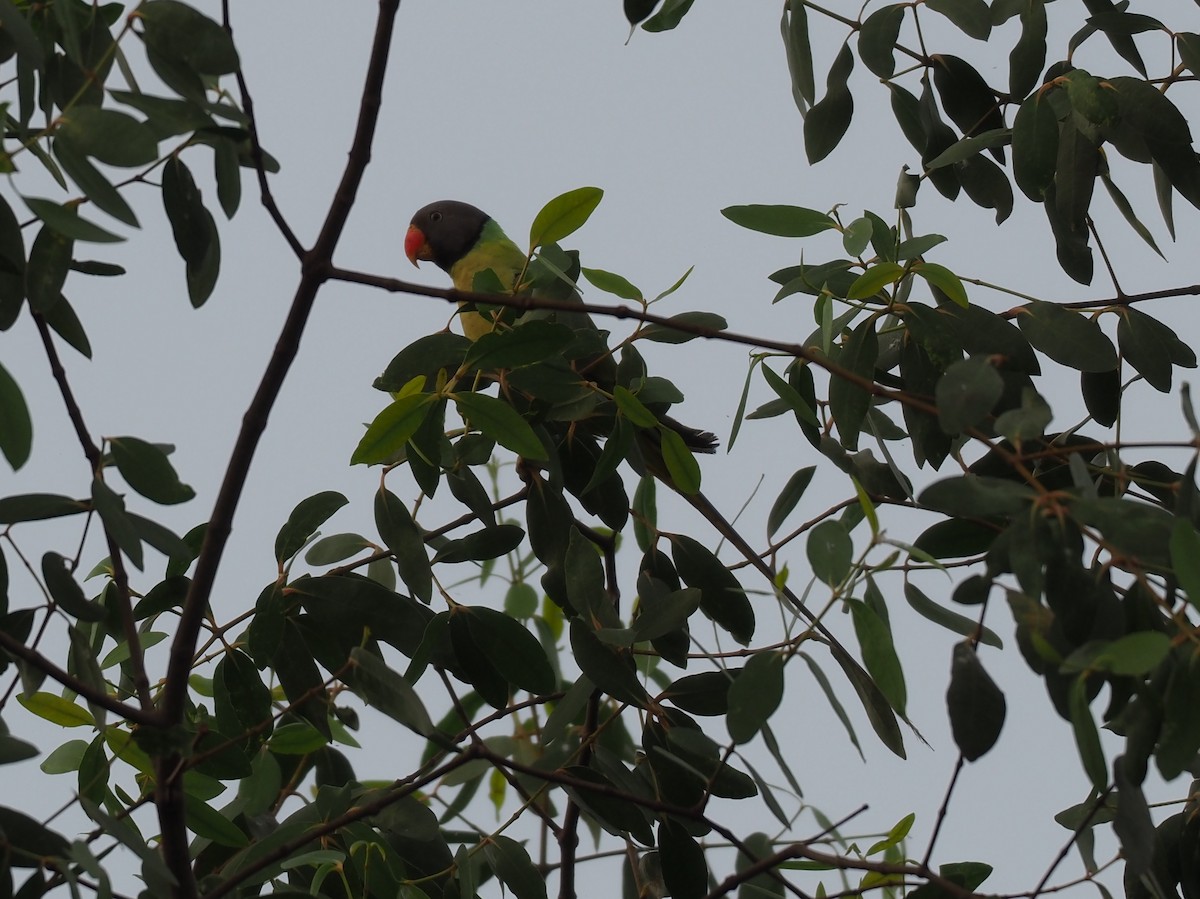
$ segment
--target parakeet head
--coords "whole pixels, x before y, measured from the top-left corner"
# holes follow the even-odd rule
[[[406,256],[415,266],[421,261],[432,261],[440,268],[449,273],[452,266],[466,255],[476,243],[490,217],[478,208],[464,202],[445,200],[426,205],[414,215],[405,237],[404,246]]]

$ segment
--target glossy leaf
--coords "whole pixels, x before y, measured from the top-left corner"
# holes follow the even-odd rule
[[[647,698],[646,690],[639,679],[632,657],[627,651],[618,649],[600,641],[587,624],[576,618],[570,623],[570,643],[575,660],[584,674],[599,689],[621,702],[642,706]]]
[[[240,63],[230,34],[217,23],[190,6],[177,0],[151,0],[138,7],[138,16],[143,27],[142,36],[147,46],[165,58],[179,61],[195,72],[204,75],[222,75],[237,71]]]
[[[752,204],[741,206],[730,206],[721,210],[721,214],[736,224],[754,231],[784,237],[805,237],[836,228],[836,221],[826,214],[815,210],[796,206]]]
[[[854,65],[854,55],[848,44],[843,44],[827,76],[825,96],[809,109],[804,119],[804,137],[806,153],[809,163],[814,164],[828,156],[837,146],[848,129],[854,112],[853,96],[848,87],[848,81]]]
[[[33,312],[46,313],[58,302],[69,271],[74,242],[47,224],[40,228],[31,248],[25,273],[26,291]]]
[[[810,531],[806,543],[807,557],[816,577],[831,587],[835,587],[843,581],[849,572],[853,561],[853,543],[845,525],[840,520],[828,519],[821,522]]]
[[[730,737],[734,743],[741,744],[749,742],[769,720],[778,708],[783,698],[784,690],[784,658],[780,653],[772,651],[762,651],[751,656],[739,675],[728,688],[728,711],[726,721]]]
[[[42,520],[76,514],[87,511],[89,507],[88,502],[54,494],[33,493],[14,495],[0,499],[0,524],[11,524],[26,521]]]
[[[382,410],[369,425],[351,457],[351,464],[387,464],[397,459],[425,421],[434,402],[434,397],[427,394],[416,393],[400,397]]]
[[[848,449],[857,449],[859,433],[870,404],[870,394],[863,386],[847,378],[832,375],[829,388],[829,403],[841,444]],[[855,328],[835,358],[838,363],[863,381],[873,382],[875,365],[879,352],[875,320],[868,319]]]
[[[937,384],[936,395],[940,424],[948,434],[956,434],[981,424],[989,414],[1004,390],[1003,380],[987,358],[977,356],[954,363]]]
[[[401,578],[416,598],[427,604],[432,600],[432,571],[421,531],[402,502],[390,492],[381,486],[375,497],[374,510],[376,526],[384,543],[394,555]]]
[[[784,5],[780,28],[785,47],[786,58],[791,79],[793,97],[798,108],[803,112],[815,102],[815,81],[812,63],[812,53],[806,9],[806,4],[798,0],[788,0]]]
[[[351,650],[350,658],[355,670],[355,689],[367,703],[419,735],[430,738],[435,737],[438,732],[420,698],[409,682],[389,667],[375,654],[363,648],[356,647]]]
[[[492,835],[483,842],[483,851],[489,866],[498,878],[517,899],[547,899],[546,880],[535,866],[524,846],[509,837],[501,835]]]
[[[699,588],[701,592],[700,609],[712,620],[728,632],[742,645],[748,645],[755,631],[755,616],[753,608],[743,588],[734,576],[707,547],[687,535],[670,535],[673,560],[680,577],[689,587]]]
[[[515,686],[534,694],[550,693],[555,689],[557,680],[540,642],[522,625],[506,614],[483,606],[467,608],[470,632],[475,644],[501,675]]]
[[[942,14],[967,35],[977,40],[986,41],[991,33],[991,13],[985,0],[926,0],[926,6],[931,10]]]
[[[528,459],[543,460],[548,458],[546,449],[527,422],[508,404],[492,397],[476,393],[455,393],[454,400],[461,414],[476,428],[510,450]]]
[[[1069,705],[1070,717],[1077,745],[1084,768],[1090,779],[1093,788],[1098,792],[1103,792],[1108,782],[1107,768],[1097,729],[1089,708],[1087,692],[1087,674],[1080,674],[1069,683]]]
[[[1056,361],[1068,367],[1087,372],[1102,372],[1117,368],[1117,355],[1111,341],[1100,328],[1096,320],[1054,303],[1033,301],[1019,309],[1017,323],[1032,345]]]
[[[883,79],[889,78],[894,74],[895,68],[894,50],[903,20],[905,8],[902,4],[893,4],[876,9],[863,21],[858,34],[858,54],[864,65],[874,74]]]
[[[931,621],[953,632],[965,637],[978,637],[980,642],[998,649],[1003,649],[1003,643],[999,636],[989,628],[980,625],[975,621],[936,603],[931,599],[913,583],[906,582],[904,588],[905,599],[916,612]]]
[[[304,545],[315,531],[339,509],[349,502],[344,495],[334,491],[326,491],[310,496],[296,505],[283,526],[278,533],[275,542],[275,560],[281,564],[296,554]]]
[[[146,124],[125,113],[114,110],[80,105],[69,111],[57,131],[58,139],[69,143],[80,153],[112,166],[125,167],[143,166],[158,159],[158,142],[153,132]]]
[[[70,204],[61,205],[48,200],[34,197],[23,197],[24,201],[31,211],[48,226],[66,238],[85,242],[104,243],[122,242],[124,238],[100,227],[78,215],[77,206]]]
[[[816,471],[816,466],[809,466],[795,472],[789,479],[773,504],[768,516],[767,525],[767,536],[771,538],[801,500]]]
[[[547,203],[535,217],[530,230],[529,246],[531,250],[548,243],[557,243],[576,231],[585,223],[597,207],[603,197],[603,190],[595,187],[582,187],[562,194]]]
[[[651,323],[641,330],[640,338],[660,343],[677,344],[688,342],[701,335],[688,331],[677,330],[671,327],[672,322],[692,328],[700,328],[711,333],[718,333],[728,329],[728,322],[723,316],[713,313],[698,311],[691,311],[670,316],[666,324]]]
[[[880,690],[899,714],[904,716],[907,700],[907,692],[902,668],[895,649],[889,625],[873,608],[860,600],[850,599],[847,603],[851,612],[865,667]]]
[[[574,340],[574,334],[566,325],[540,320],[532,320],[503,331],[494,331],[484,334],[472,344],[464,360],[465,364],[482,371],[510,368],[535,363],[559,353]]]
[[[194,490],[180,481],[165,452],[159,447],[134,437],[116,437],[109,440],[115,462],[122,476],[138,493],[159,504],[175,504],[188,501],[194,497]]]
[[[435,563],[441,562],[452,563],[471,561],[484,561],[501,557],[516,549],[524,538],[524,532],[518,525],[502,524],[492,527],[486,527],[460,538],[448,541],[440,546],[431,561]]]

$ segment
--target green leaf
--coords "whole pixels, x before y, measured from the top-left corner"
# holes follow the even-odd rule
[[[114,437],[109,439],[114,460],[122,476],[139,494],[160,504],[175,504],[188,501],[194,497],[194,489],[180,481],[166,454],[160,447],[134,437]]]
[[[925,7],[943,15],[968,36],[981,41],[987,41],[991,31],[991,13],[985,0],[926,0]]]
[[[345,496],[335,491],[325,491],[313,495],[303,500],[294,507],[287,521],[278,532],[275,543],[275,560],[282,564],[295,555],[304,545],[315,531],[339,509],[349,502]]]
[[[739,226],[763,233],[786,237],[805,237],[836,228],[836,221],[827,214],[811,209],[796,206],[751,204],[727,207],[721,210],[721,214]]]
[[[630,390],[618,384],[613,391],[613,399],[622,415],[634,425],[643,428],[656,428],[659,424],[658,418]]]
[[[240,63],[230,34],[219,24],[188,5],[177,0],[151,0],[138,7],[137,16],[143,27],[141,36],[148,48],[168,60],[177,61],[196,73],[203,75],[220,75],[233,73],[238,70]]]
[[[903,277],[906,271],[905,267],[893,262],[881,262],[864,271],[851,285],[847,293],[847,299],[863,299],[872,297],[885,287],[898,281]]]
[[[464,537],[448,541],[440,546],[431,562],[457,563],[467,561],[485,561],[501,557],[515,550],[521,543],[526,533],[518,526],[510,524],[502,524],[483,528]]]
[[[909,270],[940,290],[953,302],[962,307],[968,307],[968,298],[964,287],[958,276],[948,269],[938,264],[919,261],[912,263]]]
[[[693,495],[699,492],[701,484],[701,473],[699,465],[691,451],[680,434],[669,427],[664,426],[659,429],[659,436],[662,455],[672,486],[684,495]]]
[[[1033,301],[1018,309],[1017,323],[1031,344],[1059,363],[1084,372],[1104,372],[1116,368],[1118,360],[1115,348],[1094,319],[1054,303]]]
[[[529,244],[531,250],[548,243],[557,243],[576,231],[585,223],[599,204],[603,196],[603,190],[595,187],[582,187],[562,194],[548,202],[537,214],[531,226]]]
[[[795,472],[789,479],[773,504],[767,519],[767,535],[770,539],[797,505],[811,482],[816,470],[816,466],[809,466]]]
[[[1027,197],[1035,202],[1041,202],[1054,179],[1058,156],[1059,136],[1058,120],[1047,94],[1035,92],[1020,105],[1013,124],[1013,174],[1017,185]]]
[[[728,329],[728,322],[724,317],[715,313],[699,311],[689,311],[670,316],[667,324],[651,323],[641,330],[639,338],[654,342],[672,344],[682,344],[702,336],[688,331],[677,330],[671,327],[669,322],[692,327],[702,328],[715,333]]]
[[[407,680],[388,666],[379,656],[361,647],[351,649],[350,658],[355,670],[354,690],[370,705],[421,736],[436,739],[440,734],[415,690]]]
[[[367,428],[351,456],[351,464],[388,464],[396,460],[405,450],[409,440],[415,435],[433,406],[436,398],[430,394],[412,393],[397,399],[379,413]]]
[[[815,100],[815,82],[812,64],[812,55],[805,3],[800,0],[789,0],[785,3],[780,25],[789,72],[791,77],[793,97],[798,109],[803,113]]]
[[[1068,708],[1077,746],[1085,771],[1088,775],[1096,792],[1101,793],[1105,790],[1108,781],[1107,768],[1097,729],[1089,707],[1086,673],[1082,673],[1070,682],[1068,696]]]
[[[628,651],[611,646],[601,641],[586,623],[577,617],[570,621],[570,643],[575,659],[581,670],[596,687],[621,702],[625,702],[639,707],[645,704],[647,697],[646,691],[640,680],[631,655]]]
[[[594,286],[598,289],[624,299],[637,301],[643,299],[642,291],[620,275],[599,269],[583,267],[580,270],[583,276]]]
[[[1044,2],[1021,3],[1021,34],[1009,55],[1009,95],[1016,99],[1027,96],[1041,80],[1045,67],[1047,48],[1046,40],[1048,28]]]
[[[848,449],[857,449],[859,434],[870,404],[870,394],[867,389],[846,378],[832,375],[829,386],[829,403],[841,444]],[[870,382],[874,380],[875,365],[878,358],[879,349],[875,319],[866,319],[844,341],[835,361],[861,379]]]
[[[991,749],[999,737],[1006,715],[1006,702],[1003,694],[981,665],[974,647],[967,641],[955,645],[953,652],[950,684],[947,693],[947,703],[953,739],[967,761],[975,761]]]
[[[185,809],[185,818],[188,829],[199,836],[210,840],[219,845],[237,849],[249,845],[250,841],[246,834],[221,813],[198,798],[186,793],[184,797]]]
[[[460,392],[452,395],[461,414],[470,424],[508,449],[528,459],[544,460],[548,458],[547,451],[530,426],[511,406],[501,400],[481,394]]]
[[[87,600],[82,589],[72,574],[66,559],[55,552],[48,552],[43,555],[41,562],[41,569],[43,581],[54,602],[64,611],[82,621],[93,622],[104,620],[105,610],[97,603]]]
[[[853,560],[853,543],[845,524],[835,519],[827,519],[814,527],[809,533],[806,545],[807,557],[816,577],[831,587],[835,587],[841,583],[850,571]]]
[[[86,501],[76,500],[66,496],[51,494],[34,493],[14,495],[0,499],[0,524],[12,524],[27,521],[42,520],[76,514],[88,511],[89,505]]]
[[[87,242],[104,243],[120,242],[126,239],[110,232],[79,216],[76,205],[72,204],[61,205],[49,200],[33,197],[22,197],[26,204],[32,212],[48,226],[52,228],[65,238]]]
[[[1171,391],[1173,367],[1170,352],[1171,331],[1149,316],[1133,308],[1124,308],[1119,312],[1117,335],[1122,357],[1145,378],[1150,385],[1161,392],[1167,393]]]
[[[810,164],[815,164],[830,154],[837,146],[848,129],[853,115],[854,107],[853,95],[848,87],[848,80],[854,66],[854,54],[846,42],[839,52],[827,76],[825,96],[811,107],[804,119],[804,139],[807,158]]]
[[[865,215],[852,221],[843,231],[843,247],[850,256],[859,257],[871,244],[874,227],[874,222],[869,216]]]
[[[162,192],[164,206],[180,256],[184,260],[190,301],[194,307],[199,307],[207,300],[215,286],[220,260],[219,236],[213,218],[203,204],[202,197],[188,168],[177,156],[172,156],[163,167]]]
[[[50,830],[34,819],[18,811],[5,807],[0,807],[0,829],[4,834],[8,844],[7,853],[12,860],[9,864],[15,867],[20,864],[19,859],[28,864],[35,859],[65,859],[69,854],[70,845],[66,839],[56,832]],[[38,886],[41,886],[39,874]],[[65,870],[66,864],[62,863]]]
[[[730,737],[736,745],[749,742],[769,720],[778,708],[784,695],[784,656],[777,652],[768,650],[753,654],[741,672],[728,688],[728,712],[726,721]]]
[[[663,880],[672,899],[702,899],[708,892],[709,871],[704,851],[688,832],[684,825],[669,817],[663,817],[660,821],[657,835]]]
[[[38,313],[45,313],[52,309],[58,302],[69,271],[74,242],[47,224],[40,229],[32,245],[25,273],[26,291],[31,309]]]
[[[661,9],[648,20],[642,24],[642,28],[649,32],[659,32],[674,29],[690,9],[695,0],[665,0]]]
[[[28,696],[22,693],[17,694],[18,702],[29,712],[47,721],[64,727],[95,726],[95,720],[88,710],[61,696],[44,692],[38,692]]]
[[[983,150],[1003,146],[1010,142],[1011,132],[1005,128],[997,128],[974,136],[962,138],[924,164],[927,170],[934,170],[959,163],[968,162]]]
[[[517,899],[547,899],[546,880],[535,865],[523,845],[508,837],[496,834],[488,837],[482,844],[483,852],[489,866],[498,878]]]
[[[797,389],[764,364],[761,369],[764,378],[768,384],[787,405],[791,410],[799,423],[806,423],[815,428],[819,428],[820,424],[817,419],[813,403],[809,402]]]
[[[63,115],[57,134],[58,140],[67,142],[80,153],[106,164],[119,167],[138,167],[154,162],[158,157],[158,142],[152,129],[146,124],[123,112],[91,106],[77,105]]]
[[[422,532],[403,503],[389,491],[381,485],[375,496],[374,511],[376,526],[384,543],[394,555],[401,578],[417,599],[429,605],[432,597],[432,568],[426,551]]]
[[[889,624],[870,607],[858,599],[847,599],[847,603],[851,612],[865,667],[876,684],[896,711],[903,716],[906,708],[907,694],[903,671],[895,649]]]
[[[1194,607],[1200,608],[1200,536],[1190,521],[1180,518],[1175,523],[1171,532],[1169,548],[1172,566],[1180,586]]]
[[[699,588],[701,592],[700,607],[704,614],[728,632],[742,645],[748,645],[755,631],[755,617],[753,608],[741,585],[734,576],[707,547],[690,537],[680,534],[668,535],[672,548],[672,558],[680,577],[688,586]]]
[[[503,331],[492,331],[483,335],[472,344],[463,363],[480,371],[492,371],[537,363],[556,355],[573,342],[575,338],[574,332],[567,325],[541,320],[532,320]]]
[[[14,471],[20,469],[29,459],[32,446],[32,424],[27,406],[19,386],[4,367],[0,364],[0,450]]]
[[[968,359],[957,361],[948,368],[936,387],[936,397],[940,424],[945,432],[952,435],[982,424],[1004,392],[1004,382],[988,357],[974,356]]]
[[[469,627],[474,643],[500,674],[510,683],[535,695],[549,693],[556,689],[557,679],[541,644],[523,625],[506,614],[483,606],[459,607],[468,614]]]
[[[876,9],[863,21],[858,34],[858,54],[864,65],[874,74],[883,79],[890,79],[895,71],[894,50],[904,18],[905,8],[904,4],[893,4]]]

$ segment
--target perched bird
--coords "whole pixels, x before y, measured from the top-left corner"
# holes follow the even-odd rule
[[[430,261],[449,274],[456,290],[476,291],[476,277],[491,270],[506,290],[521,292],[527,290],[538,272],[524,251],[506,235],[498,223],[484,211],[462,201],[443,200],[422,207],[413,217],[405,236],[404,245],[406,256],[416,266],[422,261]],[[607,393],[618,383],[618,369],[606,345],[607,332],[599,330],[591,317],[581,310],[577,312],[529,313],[525,316],[548,317],[572,328],[596,349],[573,361],[581,376]],[[680,435],[693,452],[714,453],[718,442],[713,434],[686,426],[664,415],[659,415],[660,422]],[[464,333],[472,341],[498,326],[494,316],[464,309],[459,315]],[[567,285],[567,298],[580,301],[572,285]]]

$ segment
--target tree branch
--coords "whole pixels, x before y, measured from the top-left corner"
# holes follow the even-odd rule
[[[332,257],[354,203],[370,157],[399,0],[381,0],[354,135],[343,174],[314,247],[303,256],[300,280],[288,315],[255,395],[246,411],[210,520],[170,653],[161,706],[164,723],[169,727],[182,721],[185,714],[189,674],[199,634],[220,563],[257,446],[287,374],[299,351],[300,341],[320,287],[328,280]],[[158,765],[159,819],[162,831],[162,847],[167,864],[180,881],[174,895],[188,899],[197,893],[191,869],[178,759],[165,756]]]

